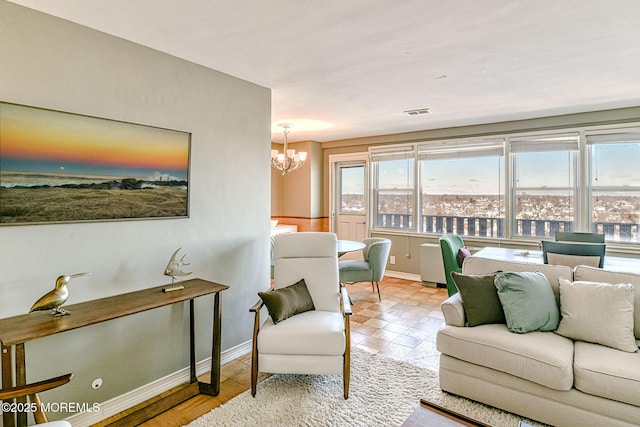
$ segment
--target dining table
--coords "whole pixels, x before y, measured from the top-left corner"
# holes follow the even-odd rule
[[[363,242],[348,240],[337,240],[337,247],[338,257],[339,257],[347,253],[352,252],[358,251],[363,249],[367,246]]]
[[[496,247],[484,247],[470,256],[503,261],[509,261],[524,262],[534,264],[544,264],[543,255],[542,251],[538,250],[519,249]],[[603,269],[620,272],[633,273],[640,274],[640,259],[636,258],[622,257],[617,257],[606,255],[604,261]]]

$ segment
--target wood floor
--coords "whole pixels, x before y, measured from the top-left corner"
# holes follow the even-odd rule
[[[351,330],[352,346],[371,352],[381,354],[428,368],[436,369],[439,355],[435,348],[435,336],[439,327],[444,323],[439,304],[447,298],[447,290],[424,286],[421,282],[385,277],[380,286],[382,301],[378,302],[377,293],[372,292],[371,283],[358,283],[347,287],[353,301],[353,314],[351,318]],[[145,427],[166,427],[181,426],[190,422],[248,389],[250,385],[250,354],[222,366],[221,371],[221,393],[215,397],[199,395],[169,410],[142,424]],[[98,425],[103,426],[114,420],[117,416]]]

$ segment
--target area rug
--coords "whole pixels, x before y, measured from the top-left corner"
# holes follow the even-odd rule
[[[274,375],[259,383],[255,399],[248,390],[189,424],[188,427],[287,426],[356,426],[379,427],[400,426],[419,404],[420,397],[496,427],[504,426],[517,427],[521,418],[506,412],[442,392],[439,387],[437,372],[424,369],[411,364],[353,348],[352,353],[351,380],[349,399],[343,399],[342,375]],[[543,426],[529,420],[524,420],[533,426]]]

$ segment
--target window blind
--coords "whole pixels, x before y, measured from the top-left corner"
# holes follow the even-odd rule
[[[521,137],[513,137],[509,138],[510,150],[512,153],[535,152],[564,151],[577,151],[579,148],[579,133],[567,133],[565,134],[541,135],[537,136]]]
[[[483,157],[504,156],[504,139],[493,139],[491,140],[469,140],[443,141],[426,144],[418,146],[418,160],[440,160],[475,157]]]
[[[613,130],[610,132],[600,132],[586,135],[586,144],[610,144],[633,143],[640,143],[640,128],[634,128],[623,131],[621,129]]]
[[[370,148],[369,150],[370,160],[374,162],[397,160],[404,160],[409,159],[414,157],[415,153],[415,146],[411,145],[412,146],[406,146],[383,148]]]

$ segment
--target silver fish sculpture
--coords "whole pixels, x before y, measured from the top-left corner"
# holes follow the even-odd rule
[[[164,271],[164,275],[170,276],[175,279],[175,277],[180,276],[187,276],[193,272],[184,272],[181,267],[189,265],[191,264],[184,261],[186,255],[184,255],[178,260],[176,259],[177,255],[181,248],[178,248],[172,255]]]

